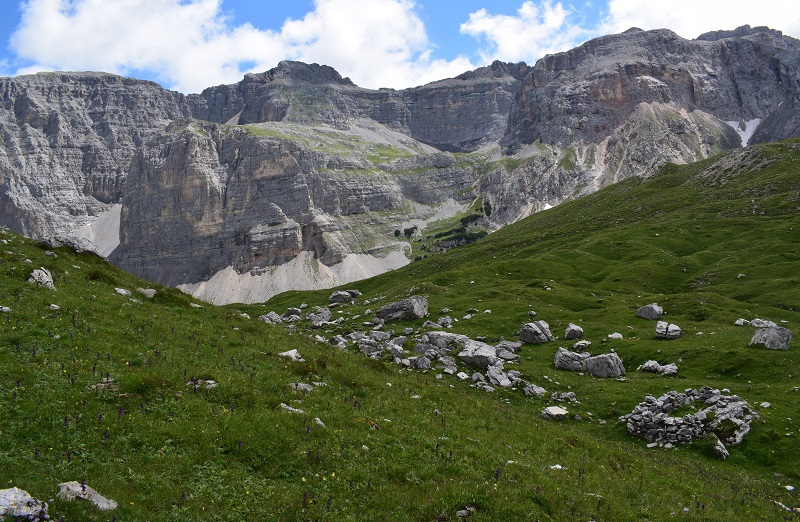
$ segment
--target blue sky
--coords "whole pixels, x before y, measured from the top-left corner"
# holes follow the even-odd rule
[[[766,25],[793,36],[800,37],[800,1],[776,0],[761,5],[751,0],[674,0],[659,3],[636,0],[459,0],[130,0],[8,0],[0,22],[0,77],[49,70],[99,70],[154,80],[167,88],[196,93],[208,86],[239,81],[245,73],[267,71],[284,58],[329,65],[361,86],[403,88],[453,76],[497,60],[533,63],[544,54],[566,50],[596,36],[623,31],[634,26],[645,29],[668,28],[689,39],[715,29],[732,29],[744,24]]]

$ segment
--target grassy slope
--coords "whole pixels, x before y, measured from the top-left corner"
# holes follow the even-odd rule
[[[0,479],[46,500],[54,497],[57,482],[82,479],[121,504],[116,513],[102,513],[80,503],[51,502],[51,515],[72,520],[141,520],[250,519],[455,520],[455,511],[471,504],[479,508],[471,520],[530,519],[662,520],[674,513],[692,519],[773,519],[781,516],[771,499],[797,506],[800,501],[779,485],[800,483],[800,457],[794,449],[800,426],[798,351],[770,352],[747,347],[752,330],[731,325],[737,317],[798,321],[800,158],[797,142],[756,148],[746,165],[765,162],[755,157],[778,158],[769,167],[743,171],[725,186],[710,185],[698,175],[712,162],[674,169],[649,183],[627,182],[505,228],[486,239],[357,285],[367,298],[383,297],[379,304],[414,292],[429,295],[433,317],[445,305],[460,315],[469,307],[493,310],[457,324],[452,331],[511,339],[531,308],[560,336],[569,321],[583,325],[595,354],[615,348],[628,366],[630,381],[599,380],[551,368],[557,344],[523,348],[520,368],[528,379],[553,391],[575,390],[581,402],[568,408],[584,419],[552,424],[538,417],[548,399],[525,399],[519,390],[487,394],[449,376],[440,379],[314,342],[302,328],[293,334],[254,320],[264,310],[300,304],[323,304],[329,292],[282,294],[266,305],[192,308],[189,297],[162,287],[154,300],[116,295],[114,287],[134,288],[146,284],[91,256],[60,250],[55,260],[31,242],[3,231],[0,249],[0,303],[13,309],[0,315]],[[709,457],[698,447],[649,450],[614,421],[649,393],[706,385],[728,388],[754,404],[769,400],[773,408],[761,410],[764,418],[725,463]],[[654,323],[634,317],[636,305],[659,301],[686,333],[670,343],[653,341]],[[633,368],[651,357],[663,363],[681,360],[675,379],[637,373]],[[35,266],[45,266],[57,276],[55,293],[25,282]],[[306,395],[290,391],[287,383],[320,380],[328,384]],[[106,372],[121,384],[118,392],[88,390]],[[185,384],[191,377],[215,379],[220,387],[196,392]],[[307,362],[290,364],[275,354],[296,347]],[[306,410],[307,416],[282,413],[281,401]],[[364,305],[338,309],[346,318],[364,312]],[[603,341],[613,331],[622,331],[625,341]],[[319,416],[328,428],[313,424]]]

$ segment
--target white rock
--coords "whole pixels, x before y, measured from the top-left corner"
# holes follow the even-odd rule
[[[277,354],[280,356],[290,358],[294,362],[303,362],[304,360],[297,350],[298,349],[293,349],[288,351]]]
[[[43,520],[47,518],[47,503],[34,498],[26,491],[14,487],[12,488],[0,490],[0,517],[23,517],[32,520]]]
[[[556,420],[562,420],[567,418],[569,414],[568,410],[564,408],[557,406],[551,406],[544,409],[542,413],[542,417],[549,419]]]
[[[289,413],[301,414],[305,414],[305,411],[300,409],[294,408],[284,403],[279,404],[283,410]]]
[[[618,332],[614,332],[614,333],[608,335],[608,338],[611,339],[619,340],[624,338],[623,337],[622,334]]]
[[[130,296],[131,294],[131,292],[129,290],[121,288],[116,288],[114,289],[117,294],[124,296]]]
[[[76,481],[73,481],[59,484],[59,488],[58,497],[69,501],[76,499],[83,499],[88,501],[95,505],[99,510],[112,510],[117,508],[118,504],[113,500],[107,498],[99,494],[96,490],[86,485]]]

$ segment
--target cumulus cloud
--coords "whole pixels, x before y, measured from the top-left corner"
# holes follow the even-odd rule
[[[548,1],[541,2],[525,1],[517,11],[517,16],[491,14],[485,8],[470,14],[468,21],[460,25],[461,32],[479,39],[483,44],[480,53],[483,60],[524,61],[531,63],[546,54],[569,49],[580,43],[591,32],[571,22],[572,13],[561,4]]]
[[[608,4],[608,15],[601,27],[602,32],[613,33],[620,32],[633,27],[648,29],[668,28],[685,38],[694,38],[705,32],[722,29],[729,30],[747,24],[754,26],[764,25],[784,32],[789,35],[800,36],[800,14],[796,0],[772,0],[767,4],[746,0],[672,0],[668,2],[642,2],[638,0],[610,0]]]
[[[28,0],[21,5],[22,20],[11,40],[11,46],[21,60],[33,64],[17,71],[21,73],[42,70],[99,70],[123,74],[147,71],[168,87],[185,92],[196,92],[208,86],[238,81],[245,72],[268,70],[285,58],[331,65],[358,84],[367,87],[406,87],[458,74],[474,67],[468,59],[435,60],[423,24],[415,12],[415,4],[409,0],[316,0],[314,9],[301,19],[286,21],[279,31],[257,29],[249,24],[233,26],[223,13],[220,0]]]

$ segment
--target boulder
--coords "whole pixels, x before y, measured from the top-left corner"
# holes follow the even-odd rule
[[[540,344],[548,342],[552,342],[555,340],[549,329],[549,325],[545,321],[541,320],[524,324],[521,328],[519,335],[521,341],[532,344]]]
[[[622,334],[618,332],[613,332],[615,333],[610,334],[607,336],[609,339],[618,340],[622,340],[623,338]]]
[[[514,353],[521,348],[523,343],[519,341],[508,341],[504,340],[499,342],[495,347],[499,351],[504,349]]]
[[[290,359],[294,362],[303,362],[304,360],[296,349],[293,349],[288,351],[277,354],[282,357],[286,357]]]
[[[518,355],[505,349],[498,350],[496,349],[497,356],[501,359],[505,361],[512,362],[519,362],[522,358]]]
[[[791,330],[781,327],[775,326],[756,330],[748,346],[762,345],[766,348],[772,350],[788,350],[792,339],[792,334]]]
[[[444,372],[451,375],[455,375],[457,372],[457,366],[455,361],[452,357],[444,356],[439,358],[440,363],[444,365]]]
[[[415,357],[410,357],[409,359],[410,367],[417,369],[426,370],[430,369],[431,365],[431,360],[424,356],[419,356]]]
[[[40,286],[53,290],[55,290],[53,279],[51,274],[46,268],[40,267],[39,269],[33,270],[28,280],[28,282],[34,283]]]
[[[616,353],[608,353],[587,358],[583,362],[583,370],[596,377],[603,378],[617,378],[625,375],[625,369],[622,361]]]
[[[286,311],[282,316],[283,319],[300,318],[302,315],[302,310],[299,308],[291,307],[286,310]]]
[[[14,487],[0,490],[0,518],[13,517],[13,520],[22,519],[26,519],[32,521],[41,521],[49,519],[47,512],[48,507],[46,502],[35,499],[26,491]]]
[[[280,324],[284,322],[280,315],[273,311],[270,311],[268,314],[262,315],[258,317],[259,320],[267,323],[268,324]]]
[[[569,324],[565,332],[564,339],[567,340],[573,340],[582,338],[584,334],[582,327],[578,326],[573,323],[569,323]]]
[[[673,324],[669,324],[663,321],[658,321],[656,328],[656,338],[659,338],[668,340],[677,339],[681,334],[681,330],[678,326]]]
[[[123,288],[115,288],[114,291],[118,294],[124,296],[130,296],[132,295],[131,291]]]
[[[545,418],[551,420],[563,420],[567,418],[569,414],[568,410],[564,408],[557,406],[551,406],[544,409],[541,415]]]
[[[678,373],[678,368],[676,364],[672,363],[665,365],[660,365],[657,361],[653,360],[648,360],[637,368],[637,371],[644,371],[654,373],[658,373],[664,376],[669,376],[674,375]]]
[[[513,385],[512,381],[508,378],[507,374],[500,368],[496,366],[489,366],[487,369],[487,378],[490,384],[491,384],[505,388],[509,388]]]
[[[412,297],[393,303],[384,306],[376,312],[376,316],[384,321],[388,321],[406,319],[410,320],[422,318],[428,313],[428,303],[427,298],[420,296],[412,296]]]
[[[329,308],[322,306],[324,307],[314,307],[313,311],[306,313],[306,319],[311,321],[312,327],[319,328],[322,324],[330,321],[332,317],[331,312]]]
[[[523,392],[526,397],[543,397],[547,393],[545,389],[541,387],[534,384],[529,383],[523,388]]]
[[[573,371],[581,371],[583,368],[583,361],[590,357],[590,354],[586,352],[581,353],[568,351],[562,347],[559,347],[554,358],[554,366],[558,369]]]
[[[76,499],[80,499],[87,500],[100,510],[115,510],[118,506],[116,501],[107,498],[101,495],[95,490],[84,483],[74,481],[69,482],[58,484],[59,490],[57,496],[62,499],[69,501]]]
[[[329,296],[329,303],[344,303],[349,302],[355,299],[361,295],[360,291],[356,289],[349,290],[335,291]]]
[[[498,360],[495,348],[485,343],[467,338],[463,348],[458,354],[458,358],[467,364],[485,370],[489,367],[494,365]]]
[[[636,314],[639,317],[650,320],[657,320],[661,318],[663,314],[663,308],[656,303],[652,303],[638,308]]]
[[[155,289],[149,288],[137,288],[137,291],[145,297],[149,299],[151,299],[155,297],[156,293],[157,293]]]

